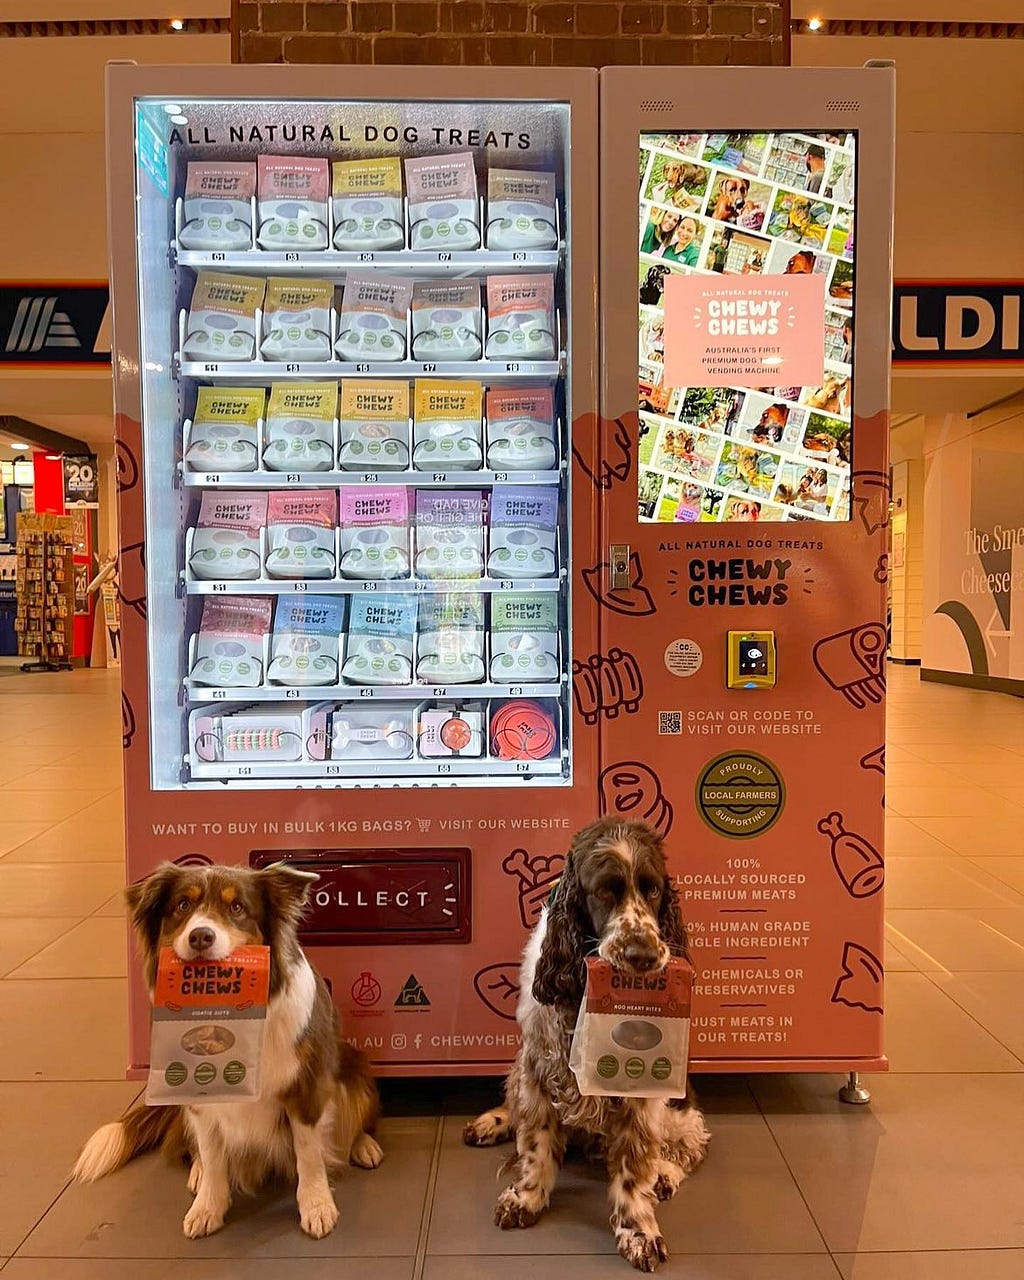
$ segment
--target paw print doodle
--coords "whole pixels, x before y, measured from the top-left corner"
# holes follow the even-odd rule
[[[664,836],[671,830],[674,809],[663,793],[659,778],[647,765],[634,761],[623,761],[603,769],[599,779],[601,815],[620,816],[629,820],[638,820],[646,822]]]
[[[520,988],[519,973],[519,961],[493,964],[482,969],[474,976],[474,987],[478,996],[491,1011],[506,1020],[515,1021]]]
[[[880,704],[885,692],[884,666],[886,645],[886,630],[880,623],[868,623],[821,639],[814,646],[812,656],[815,667],[830,686],[842,694],[855,708],[862,709],[869,703]]]
[[[862,898],[868,897],[880,891],[883,886],[885,875],[883,858],[877,850],[861,836],[846,830],[841,813],[833,812],[817,823],[819,832],[831,838],[831,855],[833,864],[840,879],[851,896]]]
[[[521,920],[525,928],[530,929],[536,924],[553,886],[558,880],[564,867],[565,860],[564,855],[558,854],[549,856],[528,854],[526,850],[518,848],[510,852],[502,862],[502,868],[509,875],[519,879],[519,907]]]
[[[584,661],[573,660],[573,690],[576,707],[588,725],[594,725],[602,714],[609,719],[616,718],[621,708],[630,714],[637,712],[644,690],[639,663],[634,655],[614,646],[606,655],[593,654]]]
[[[831,995],[831,1002],[882,1014],[883,965],[869,949],[848,940],[844,945],[840,974]]]
[[[657,610],[649,590],[643,584],[643,569],[638,553],[632,552],[629,563],[631,585],[626,588],[610,589],[609,584],[610,564],[605,560],[590,568],[582,568],[583,583],[591,595],[600,605],[620,614],[637,617],[652,615]]]

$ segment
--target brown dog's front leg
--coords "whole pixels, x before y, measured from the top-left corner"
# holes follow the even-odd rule
[[[555,1112],[535,1082],[519,1077],[517,1103],[514,1108],[517,1155],[512,1163],[513,1183],[500,1194],[495,1210],[495,1223],[503,1229],[532,1226],[548,1206],[565,1150],[565,1138]]]
[[[651,1272],[669,1256],[656,1219],[655,1185],[658,1175],[662,1136],[653,1120],[654,1100],[624,1102],[615,1132],[610,1137],[607,1161],[610,1180],[611,1225],[614,1230],[619,1254],[640,1271]]]

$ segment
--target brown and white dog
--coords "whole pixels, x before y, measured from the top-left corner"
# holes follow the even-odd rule
[[[670,1198],[703,1158],[710,1137],[692,1095],[679,1099],[582,1097],[568,1063],[569,1047],[585,987],[585,956],[595,952],[615,967],[638,975],[662,968],[671,956],[686,956],[686,937],[660,836],[645,824],[603,819],[575,836],[560,883],[528,942],[523,959],[517,1016],[523,1042],[505,1085],[506,1105],[478,1117],[465,1128],[464,1139],[469,1145],[493,1145],[515,1136],[518,1152],[506,1165],[513,1182],[499,1195],[494,1222],[503,1229],[532,1226],[547,1207],[569,1141],[600,1147],[610,1178],[611,1221],[620,1254],[640,1271],[652,1271],[669,1256],[655,1216],[656,1201]]]
[[[85,1183],[110,1173],[143,1152],[158,1147],[185,1153],[192,1160],[188,1186],[196,1197],[182,1224],[186,1235],[193,1238],[209,1235],[222,1227],[234,1191],[253,1192],[273,1174],[297,1177],[297,1199],[302,1229],[317,1239],[331,1232],[339,1214],[328,1181],[329,1171],[350,1162],[370,1169],[381,1163],[382,1151],[372,1135],[378,1112],[378,1093],[364,1056],[340,1039],[331,995],[298,944],[297,929],[315,875],[280,864],[259,871],[230,867],[184,867],[165,863],[145,880],[128,888],[126,895],[150,990],[154,988],[160,947],[172,947],[181,959],[223,959],[244,944],[270,947],[270,987],[261,1068],[261,1096],[257,1099],[177,1107],[134,1106],[117,1122],[103,1126],[87,1141],[72,1175]]]
[[[721,179],[710,215],[714,219],[735,224],[745,207],[750,185],[749,180],[744,178],[734,178],[726,176]]]

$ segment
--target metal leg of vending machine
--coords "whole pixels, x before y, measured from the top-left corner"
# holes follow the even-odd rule
[[[628,654],[644,677],[638,692],[602,724],[600,777],[609,780],[605,800],[660,825],[680,894],[696,968],[691,1053],[695,1071],[851,1072],[843,1101],[868,1101],[858,1073],[884,1070],[883,993],[885,594],[889,486],[888,435],[894,75],[890,67],[856,69],[680,68],[660,76],[655,96],[647,69],[605,68],[601,84],[602,470],[599,652]]]
[[[847,1083],[838,1089],[838,1098],[845,1103],[855,1105],[867,1105],[871,1099],[871,1093],[869,1089],[861,1084],[858,1071],[851,1071],[848,1076]]]

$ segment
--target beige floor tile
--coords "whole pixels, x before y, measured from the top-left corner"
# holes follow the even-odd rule
[[[1014,818],[1014,803],[980,787],[929,785],[930,786],[886,787],[886,805],[898,814],[907,817],[971,817],[977,821],[991,818]]]
[[[950,734],[928,741],[919,741],[914,744],[904,743],[905,749],[914,755],[941,765],[952,766],[962,763],[982,767],[989,761],[998,761],[1000,766],[1015,764],[1019,756],[1014,752],[1004,747],[997,747],[979,740],[972,732],[964,732],[968,726],[960,725],[961,732]],[[899,734],[898,740],[903,742],[903,735]]]
[[[894,762],[890,758],[887,750],[885,779],[887,792],[910,787],[931,787],[936,786],[963,787],[967,781],[951,768],[913,758]],[[975,780],[971,780],[971,785],[976,785]]]
[[[911,857],[891,856],[886,859],[886,904],[888,909],[913,908],[977,908],[1024,907],[1024,896],[979,868],[969,860],[951,855],[947,857]]]
[[[4,788],[3,803],[5,818],[18,821],[35,821],[55,823],[79,814],[107,794],[112,788],[65,790],[19,790],[12,786]]]
[[[127,944],[126,923],[115,919],[93,917],[83,921],[7,975],[15,979],[51,979],[127,977]]]
[[[0,917],[23,918],[37,916],[74,915],[80,917],[89,915],[105,902],[124,882],[122,865],[116,862],[77,862],[66,865],[56,863],[44,864],[18,863],[10,861],[9,856],[0,862]]]
[[[912,820],[887,810],[885,820],[885,846],[886,856],[930,856],[949,857],[953,851],[933,835],[925,831]]]
[[[883,966],[886,973],[895,972],[912,972],[917,971],[918,967],[910,957],[903,952],[896,943],[891,940],[888,928],[885,939]]]
[[[1019,821],[988,818],[982,822],[975,819],[953,817],[937,818],[924,818],[916,819],[918,827],[951,847],[955,852],[969,856],[1020,856],[1024,851],[1024,828]]]
[[[6,1273],[8,1280],[182,1280],[182,1271],[186,1270],[187,1280],[413,1280],[416,1259],[387,1257],[348,1259],[329,1257],[288,1258],[284,1260],[259,1258],[219,1259],[189,1259],[184,1268],[181,1258],[153,1259],[132,1259],[20,1258],[12,1260]],[[807,1280],[818,1280],[816,1275],[808,1273]],[[794,1280],[804,1280],[798,1273]]]
[[[888,910],[886,917],[886,940],[891,939],[917,970],[925,972],[1024,971],[1024,943],[995,924],[980,920],[975,911],[963,909]],[[1018,926],[1024,928],[1024,909],[1010,909],[990,914],[1011,917]]]
[[[0,857],[5,855],[22,846],[28,841],[40,835],[49,830],[52,824],[44,820],[24,821],[12,821],[0,818]]]
[[[838,1254],[834,1258],[844,1280],[1018,1280],[1024,1273],[1024,1249],[941,1251],[913,1253]]]
[[[0,924],[0,979],[17,967],[75,926],[78,922],[77,917],[39,917],[41,918],[7,919]]]
[[[85,789],[108,793],[122,786],[122,772],[117,766],[100,764],[67,766],[63,763],[36,769],[22,776],[10,786],[19,790],[29,791],[46,790]]]
[[[617,1255],[576,1255],[504,1256],[492,1255],[464,1257],[427,1257],[422,1280],[554,1280],[628,1280],[632,1273]],[[657,1274],[669,1277],[678,1276],[685,1280],[838,1280],[834,1265],[828,1255],[798,1254],[754,1255],[728,1254],[692,1254],[682,1242],[671,1255],[669,1261]],[[544,1230],[540,1223],[533,1231]]]
[[[983,909],[976,913],[979,921],[997,930],[1008,938],[1020,945],[1024,945],[1024,910],[1018,909]]]
[[[1020,756],[1003,750],[998,752],[992,751],[983,753],[983,759],[978,763],[947,765],[942,767],[955,770],[961,784],[969,783],[986,787],[1020,787],[1024,769]]]
[[[1024,1132],[1024,1075],[909,1075],[871,1076],[872,1104],[864,1108],[852,1108],[836,1101],[835,1076],[767,1076],[753,1078],[752,1085],[785,1158],[830,1248],[835,1252],[962,1250],[1020,1247],[1024,1193],[1024,1144],[1007,1141],[1007,1135]]]
[[[189,1274],[193,1260],[228,1259],[231,1265],[258,1258],[297,1259],[412,1257],[416,1250],[439,1119],[394,1117],[382,1120],[379,1136],[386,1156],[378,1170],[353,1169],[337,1180],[336,1199],[342,1216],[333,1234],[320,1241],[309,1239],[300,1229],[293,1188],[276,1185],[255,1198],[238,1197],[221,1232],[196,1242],[185,1237],[180,1223],[191,1202],[184,1169],[156,1156],[145,1156],[103,1181],[67,1191],[19,1250],[20,1256],[40,1258],[71,1257],[86,1259],[171,1259],[186,1260]],[[278,1277],[288,1274],[279,1266]]]
[[[3,1211],[0,1215],[0,1255],[13,1252],[43,1216],[66,1183],[75,1158],[84,1140],[101,1124],[116,1118],[139,1092],[139,1084],[77,1082],[72,1084],[40,1083],[0,1084],[0,1184],[3,1196]]]
[[[989,788],[997,795],[1008,800],[1020,810],[1024,810],[1024,787],[1017,785],[1004,785],[1001,783],[994,783]]]
[[[124,1079],[127,1056],[127,982],[123,979],[75,979],[62,981],[4,979],[0,984],[0,1025],[4,1030],[4,1050],[0,1057],[0,1081],[108,1081]]]
[[[1024,1070],[1024,988],[1018,973],[997,972],[935,974],[933,979],[945,993],[1021,1060]]]
[[[97,918],[118,918],[124,920],[126,916],[126,906],[123,889],[115,893],[108,899],[92,914]]]
[[[1024,1072],[1024,1063],[941,990],[924,973],[894,972],[887,976],[885,986],[886,1012],[883,1039],[884,1049],[893,1073],[972,1072]]]
[[[969,860],[988,874],[1010,886],[1020,893],[1024,893],[1024,856],[1008,856],[1004,857],[973,857]]]

